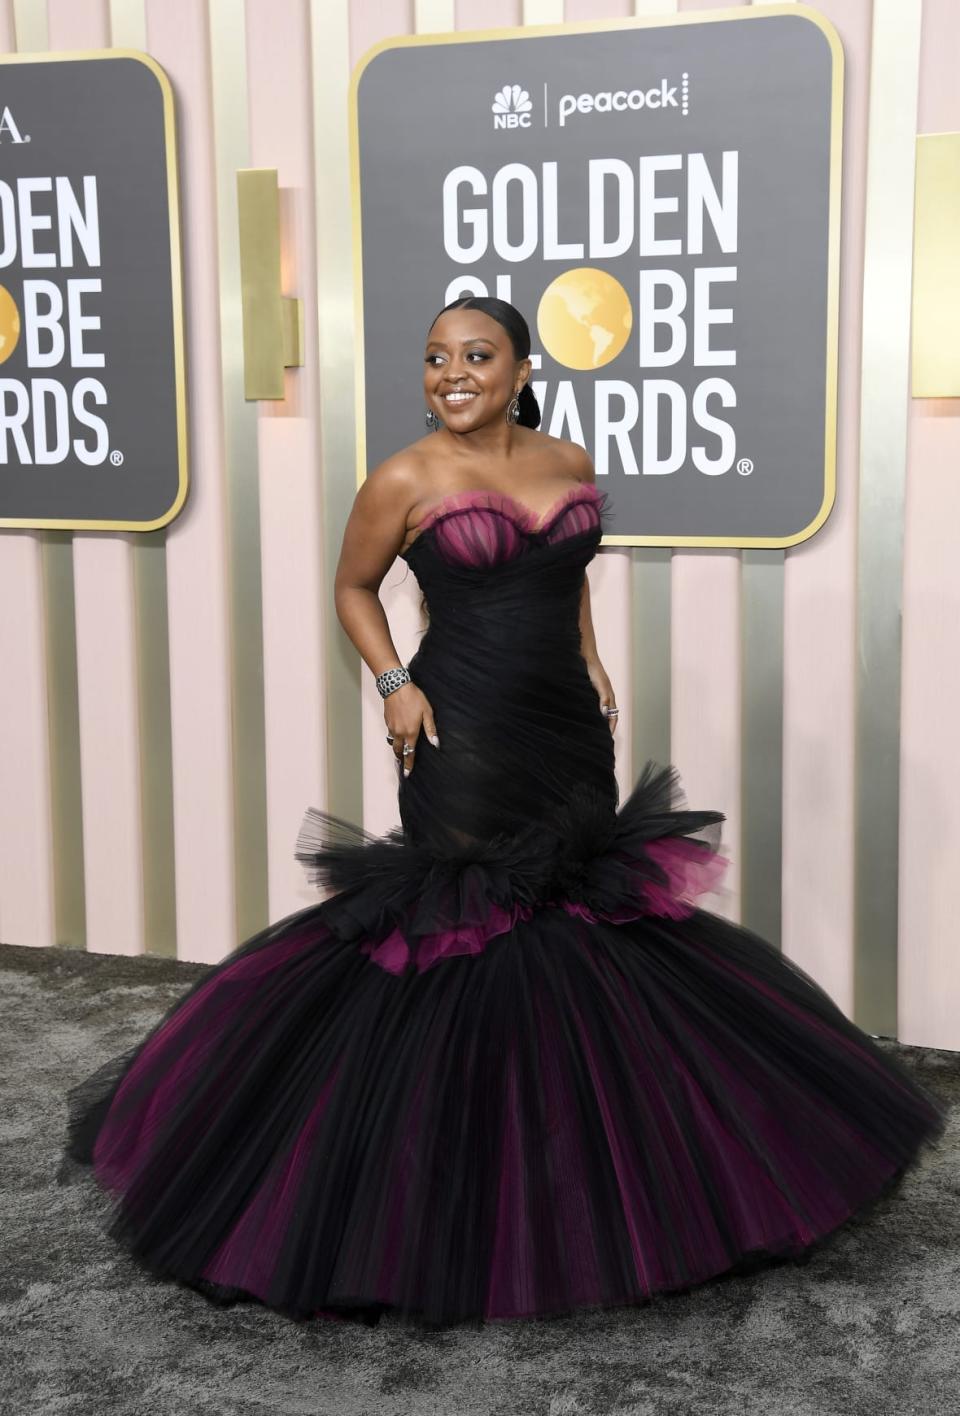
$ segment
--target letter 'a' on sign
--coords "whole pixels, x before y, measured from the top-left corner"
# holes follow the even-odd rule
[[[114,50],[0,57],[0,527],[151,531],[170,523],[184,506],[188,484],[184,343],[174,101],[169,79],[154,59],[138,50]]]

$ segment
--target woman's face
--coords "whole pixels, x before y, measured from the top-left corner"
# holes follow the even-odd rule
[[[517,362],[507,330],[490,316],[475,309],[456,309],[444,313],[438,317],[428,335],[424,366],[424,393],[427,404],[452,432],[465,432],[504,416],[507,404],[529,376],[532,366],[529,359]],[[457,392],[461,397],[449,398]]]

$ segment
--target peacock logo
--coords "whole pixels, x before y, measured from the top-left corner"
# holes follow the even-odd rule
[[[529,93],[518,84],[504,86],[495,96],[492,106],[494,117],[494,127],[500,129],[530,128],[531,124],[532,104]]]

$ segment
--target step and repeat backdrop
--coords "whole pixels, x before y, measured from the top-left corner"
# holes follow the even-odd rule
[[[375,684],[337,620],[333,593],[340,542],[358,485],[389,454],[425,436],[422,362],[429,323],[450,300],[475,291],[507,298],[527,316],[544,432],[585,445],[611,501],[604,545],[588,570],[600,653],[618,692],[617,775],[623,796],[648,757],[676,764],[691,808],[723,810],[728,889],[715,908],[783,947],[865,1029],[933,1046],[958,1046],[954,801],[960,794],[952,705],[960,691],[956,565],[947,528],[959,514],[952,406],[909,395],[917,137],[960,130],[954,68],[960,18],[950,1],[836,0],[698,8],[696,0],[349,0],[15,0],[0,16],[0,942],[208,960],[316,898],[292,852],[305,806],[314,803],[379,833],[397,824],[395,773]],[[248,400],[244,356],[254,346],[237,173],[276,171],[276,230],[285,318],[282,399]],[[424,630],[415,578],[399,559],[379,590],[404,663]]]

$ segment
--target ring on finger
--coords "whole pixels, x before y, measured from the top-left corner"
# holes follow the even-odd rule
[[[402,750],[403,755],[405,756],[415,751],[414,744],[405,744]]]

